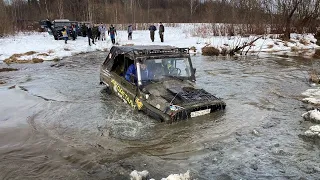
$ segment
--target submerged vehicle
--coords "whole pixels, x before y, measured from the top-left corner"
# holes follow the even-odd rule
[[[222,100],[202,89],[195,88],[195,75],[196,69],[193,68],[188,48],[178,48],[170,46],[113,46],[110,51],[106,59],[100,67],[100,84],[105,84],[109,93],[113,92],[129,105],[134,108],[144,112],[148,115],[156,119],[170,123],[174,121],[187,119],[211,113],[215,111],[225,109],[226,105]]]

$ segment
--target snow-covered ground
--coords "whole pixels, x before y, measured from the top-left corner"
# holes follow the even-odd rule
[[[39,58],[46,60],[60,59],[67,56],[71,56],[75,54],[96,51],[101,51],[110,49],[113,46],[109,37],[107,37],[107,41],[100,41],[96,42],[96,45],[89,46],[87,37],[79,37],[74,41],[70,40],[65,45],[63,40],[55,41],[52,36],[47,33],[28,32],[30,33],[20,33],[16,35],[0,39],[0,62],[14,54],[25,53],[29,51],[35,51],[36,54],[21,57],[18,59],[26,59]],[[199,26],[204,26],[200,24],[195,25],[189,24],[177,24],[176,27],[165,27],[164,43],[161,43],[158,33],[155,34],[155,42],[151,42],[149,32],[148,30],[138,30],[133,32],[133,40],[127,40],[127,31],[118,31],[118,36],[116,36],[116,42],[120,45],[169,45],[179,47],[196,47],[196,53],[201,53],[201,48],[208,44],[220,49],[224,48],[228,49],[243,45],[246,41],[248,43],[259,36],[239,37],[241,36],[212,36],[206,31],[200,30]],[[315,44],[316,40],[311,34],[302,35],[296,34],[291,34],[292,38],[290,41],[286,42],[276,38],[276,35],[268,35],[263,37],[258,40],[250,47],[249,52],[287,53],[301,50],[312,49],[319,47]],[[45,53],[48,55],[43,55]]]
[[[320,124],[320,109],[319,111],[320,103],[320,88],[316,88],[312,89],[309,89],[302,93],[304,96],[308,96],[302,100],[305,102],[311,104],[316,107],[319,107],[316,109],[314,109],[307,112],[302,115],[302,116],[306,121],[310,121],[316,124]],[[305,136],[315,138],[320,138],[320,125],[312,125],[304,134]]]

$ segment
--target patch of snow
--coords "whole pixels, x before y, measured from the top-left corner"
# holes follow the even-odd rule
[[[303,101],[307,103],[319,105],[318,104],[320,105],[320,89],[318,88],[316,89],[309,89],[302,93],[302,95],[307,96],[309,96],[305,98],[301,101]]]
[[[168,178],[163,178],[160,180],[190,180],[191,176],[190,178],[190,174],[189,170],[184,174],[172,174],[167,177]]]
[[[320,111],[317,109],[313,110],[307,112],[302,115],[303,118],[308,121],[312,121],[318,123],[320,123]]]
[[[320,125],[316,125],[312,126],[308,129],[310,130],[307,130],[304,134],[305,136],[310,137],[320,137]]]
[[[135,170],[130,173],[130,180],[144,180],[149,179],[149,172],[145,170],[140,172],[136,170]],[[186,173],[182,174],[173,174],[169,175],[167,178],[163,178],[160,180],[191,180],[189,169]],[[151,178],[150,180],[156,180],[152,178]]]
[[[131,172],[130,175],[130,180],[146,180],[149,176],[149,172],[145,170],[144,170],[140,172],[136,170],[135,170]]]

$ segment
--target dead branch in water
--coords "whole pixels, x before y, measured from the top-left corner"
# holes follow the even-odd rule
[[[235,53],[247,47],[248,46],[250,46],[251,47],[254,42],[263,37],[264,36],[260,36],[250,42],[248,43],[246,43],[241,46],[236,46],[234,49],[230,50],[229,55],[233,56],[234,54],[235,56]]]

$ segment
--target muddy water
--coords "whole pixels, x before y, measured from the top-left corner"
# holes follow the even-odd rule
[[[161,123],[133,110],[116,97],[107,95],[103,87],[99,85],[99,76],[98,69],[106,54],[99,52],[66,58],[57,63],[51,62],[33,65],[11,65],[20,70],[15,72],[1,72],[0,78],[8,83],[0,86],[0,170],[0,179],[129,179],[129,175],[132,170],[148,170],[153,178],[159,179],[173,173],[183,173],[189,170],[194,177],[200,179],[320,179],[320,147],[299,137],[309,125],[302,121],[301,114],[305,112],[300,94],[309,87],[306,81],[307,73],[316,62],[308,60],[276,57],[249,57],[241,59],[217,58],[197,56],[192,57],[194,65],[197,69],[197,85],[224,99],[227,104],[225,111],[169,125]]]

